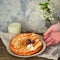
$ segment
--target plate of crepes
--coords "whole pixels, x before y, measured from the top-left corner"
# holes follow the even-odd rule
[[[45,42],[41,39],[40,35],[33,33],[20,33],[22,34],[18,34],[13,37],[9,42],[9,44],[7,48],[7,51],[12,55],[17,57],[21,57],[25,58],[39,55],[40,54],[45,50],[46,46]]]

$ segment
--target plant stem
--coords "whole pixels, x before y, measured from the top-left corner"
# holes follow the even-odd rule
[[[52,24],[50,20],[48,20],[50,24],[51,26]]]

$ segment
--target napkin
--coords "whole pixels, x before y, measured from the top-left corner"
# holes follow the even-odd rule
[[[59,44],[55,44],[57,45],[47,47],[43,53],[39,55],[37,55],[37,57],[41,57],[50,59],[57,60],[58,58],[59,56],[60,58],[60,42]],[[13,36],[15,36],[15,34],[8,33],[0,32],[0,37],[4,45],[7,47],[8,43]]]

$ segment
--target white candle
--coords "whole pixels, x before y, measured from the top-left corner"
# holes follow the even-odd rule
[[[19,23],[12,23],[8,25],[8,32],[10,33],[17,34],[21,33],[21,24]]]

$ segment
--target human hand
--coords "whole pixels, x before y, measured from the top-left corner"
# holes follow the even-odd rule
[[[44,39],[46,43],[47,46],[51,45],[59,42],[60,38],[58,40],[58,38],[60,34],[59,30],[60,32],[60,23],[53,25],[44,33]],[[59,33],[58,34],[58,32],[59,32]],[[54,40],[54,43],[53,42]]]
[[[60,31],[60,23],[56,23],[58,24],[55,24],[51,26],[50,27],[44,34],[44,36],[45,36],[53,32]]]
[[[49,37],[45,39],[46,44],[47,46],[56,44],[60,42],[60,32],[52,32]]]

